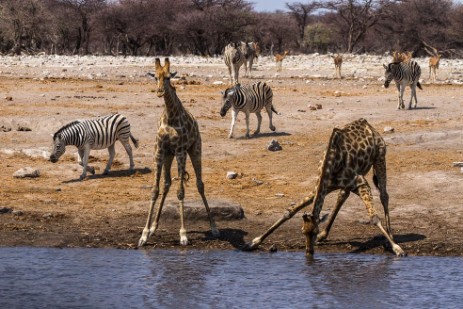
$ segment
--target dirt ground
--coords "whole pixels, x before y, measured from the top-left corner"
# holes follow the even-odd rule
[[[462,86],[450,83],[431,84],[423,79],[423,90],[418,90],[418,108],[414,110],[396,110],[397,100],[394,86],[384,89],[379,75],[364,79],[348,73],[340,80],[329,77],[311,77],[304,74],[304,69],[285,69],[276,75],[274,66],[264,61],[256,66],[255,78],[242,78],[243,84],[259,81],[267,81],[274,91],[274,105],[280,114],[274,116],[275,134],[268,129],[268,117],[264,112],[261,134],[248,139],[244,138],[245,126],[244,115],[240,113],[233,140],[227,138],[232,115],[220,118],[221,94],[227,85],[212,84],[227,74],[225,65],[195,66],[172,62],[172,69],[185,78],[175,81],[178,96],[199,121],[203,142],[203,177],[209,202],[212,207],[220,202],[242,205],[245,218],[240,220],[217,220],[221,235],[219,239],[213,239],[206,220],[186,220],[190,248],[238,249],[261,233],[314,188],[318,165],[333,127],[364,117],[381,133],[385,127],[394,127],[394,133],[382,133],[388,144],[388,187],[392,227],[396,240],[409,255],[463,256],[463,210],[462,206],[463,173],[451,163],[463,160]],[[37,73],[25,74],[27,66],[3,68],[0,78],[0,208],[6,213],[0,214],[0,246],[95,247],[136,248],[145,223],[153,180],[153,147],[158,118],[163,108],[163,100],[155,96],[155,83],[144,76],[146,66],[118,67],[119,74],[110,73],[90,78],[65,73],[62,77],[44,77]],[[107,151],[92,151],[92,163],[98,171],[80,182],[81,167],[76,162],[76,148],[68,147],[66,155],[55,165],[46,160],[52,141],[51,134],[70,121],[106,115],[115,112],[123,114],[131,121],[133,135],[139,139],[140,147],[134,150],[136,173],[128,173],[128,158],[120,143],[116,147],[116,159],[110,174],[105,177],[101,174],[107,161]],[[339,213],[328,240],[315,248],[319,252],[360,252],[379,254],[392,254],[380,232],[375,226],[369,225],[366,211],[359,197],[351,195]],[[304,239],[300,231],[302,221],[300,213],[281,227],[262,244],[261,251],[273,246],[280,250],[304,250]],[[162,218],[158,233],[151,237],[146,248],[179,247],[179,220]],[[191,178],[186,187],[185,205],[200,203],[190,163],[188,168]],[[40,169],[40,178],[14,178],[12,173],[26,166]],[[266,146],[273,139],[277,139],[284,149],[276,152],[267,151]],[[167,199],[167,205],[177,205],[175,180]],[[334,205],[336,194],[331,194],[325,201],[323,213],[329,212]],[[382,208],[377,190],[373,189],[375,207],[382,219]],[[236,171],[237,179],[226,179],[227,171]],[[251,114],[251,130],[256,127],[256,118]],[[407,88],[405,98],[407,105],[411,91]],[[322,109],[310,110],[316,104],[321,104]]]

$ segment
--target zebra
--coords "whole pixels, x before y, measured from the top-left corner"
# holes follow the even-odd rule
[[[130,123],[123,115],[117,114],[114,114],[91,120],[78,120],[68,123],[57,131],[53,136],[53,149],[50,158],[51,163],[56,163],[61,156],[65,153],[65,146],[72,145],[77,147],[80,160],[79,164],[83,166],[83,172],[80,177],[81,180],[86,177],[87,170],[95,175],[95,168],[87,166],[90,150],[108,148],[109,156],[109,160],[103,174],[108,174],[115,155],[115,143],[118,139],[124,147],[130,159],[130,171],[134,171],[134,164],[131,145],[129,143],[129,137],[136,148],[138,148],[138,140],[130,133]]]
[[[409,62],[394,62],[387,65],[383,64],[383,66],[385,69],[385,78],[384,87],[388,88],[391,81],[394,80],[396,84],[398,93],[398,104],[397,109],[405,108],[404,104],[403,95],[406,86],[409,85],[411,89],[411,97],[408,109],[411,109],[413,98],[415,99],[414,109],[417,105],[416,86],[421,89],[422,89],[419,79],[421,75],[421,69],[418,63],[413,60],[409,60]]]
[[[261,110],[265,107],[266,110],[269,117],[269,128],[274,132],[276,128],[272,123],[272,112],[278,114],[272,104],[273,93],[270,87],[265,82],[258,82],[248,86],[242,86],[238,84],[225,90],[222,94],[223,105],[220,111],[221,117],[224,117],[229,109],[233,108],[231,127],[228,138],[232,138],[236,118],[239,112],[242,111],[246,114],[246,137],[250,138],[249,131],[249,117],[250,113],[255,113],[257,117],[258,123],[257,128],[253,135],[259,134],[262,119]]]
[[[241,42],[241,50],[244,54],[245,58],[244,64],[245,72],[245,77],[251,77],[252,73],[252,67],[254,60],[254,59],[258,59],[258,57],[260,54],[260,48],[257,42]]]
[[[247,44],[240,42],[235,42],[227,45],[224,50],[224,61],[228,68],[230,79],[230,83],[233,85],[239,83],[239,70],[242,65],[246,62],[246,56],[248,53],[249,46]]]

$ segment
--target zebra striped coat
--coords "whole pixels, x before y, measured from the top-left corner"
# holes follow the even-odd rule
[[[398,104],[397,109],[405,108],[403,97],[403,94],[406,86],[409,85],[411,89],[411,96],[408,109],[411,109],[413,98],[415,99],[414,109],[417,105],[416,86],[421,89],[422,89],[419,79],[421,75],[421,69],[418,63],[413,60],[408,61],[410,62],[397,62],[391,63],[387,65],[383,64],[383,66],[385,69],[385,78],[384,87],[388,88],[392,79],[396,83],[398,95]]]
[[[250,137],[249,132],[249,117],[250,113],[255,113],[257,117],[258,123],[257,128],[253,135],[259,134],[262,119],[261,110],[265,108],[269,117],[269,127],[273,132],[276,128],[272,123],[272,112],[277,113],[272,104],[273,93],[270,87],[265,82],[258,82],[248,86],[242,86],[238,84],[225,90],[222,94],[223,105],[220,111],[220,115],[224,117],[229,109],[233,109],[231,126],[229,135],[229,139],[233,137],[233,131],[237,116],[240,111],[244,112],[246,116],[246,137]]]
[[[224,50],[224,61],[228,69],[230,78],[230,83],[233,85],[239,83],[239,71],[241,67],[246,61],[246,56],[248,53],[248,45],[244,43],[240,42],[231,43],[226,46]]]
[[[138,141],[133,136],[130,131],[130,125],[127,119],[123,116],[119,114],[115,114],[92,120],[74,121],[60,128],[53,136],[53,149],[49,160],[54,163],[65,153],[65,146],[72,145],[77,147],[81,162],[79,162],[83,167],[83,172],[79,179],[85,178],[88,169],[93,175],[95,172],[94,167],[87,167],[90,150],[95,149],[103,149],[108,148],[109,156],[109,160],[104,171],[104,175],[108,173],[111,167],[115,154],[115,143],[118,139],[124,147],[130,159],[130,171],[134,170],[134,164],[131,145],[129,143],[129,137],[136,148],[138,148]]]

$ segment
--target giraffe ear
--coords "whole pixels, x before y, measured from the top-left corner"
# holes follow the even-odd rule
[[[165,58],[164,69],[163,67],[164,72],[169,73],[170,71],[170,62],[169,58]]]

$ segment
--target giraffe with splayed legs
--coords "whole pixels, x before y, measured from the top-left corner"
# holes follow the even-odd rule
[[[261,236],[254,238],[252,242],[246,245],[245,250],[251,250],[257,248],[272,232],[302,209],[314,203],[312,212],[303,216],[304,222],[302,230],[306,237],[306,255],[313,256],[315,241],[321,241],[327,238],[331,227],[341,207],[352,192],[361,198],[367,210],[371,223],[377,226],[392,246],[392,249],[397,256],[404,256],[405,254],[401,247],[394,242],[391,230],[388,206],[389,198],[386,188],[386,143],[377,131],[365,120],[365,119],[361,118],[341,128],[333,129],[324,157],[319,167],[319,174],[315,189],[297,205],[287,211],[282,218],[273,225]],[[319,233],[320,214],[326,195],[336,190],[339,190],[337,202],[329,217],[329,221],[324,230]],[[373,180],[380,192],[380,199],[384,210],[386,227],[384,228],[372,204],[373,200],[371,190],[365,176],[373,167]]]
[[[170,61],[166,57],[164,66],[161,66],[160,59],[156,57],[155,62],[155,77],[158,85],[157,96],[164,98],[165,107],[159,121],[159,127],[157,132],[154,151],[156,168],[155,178],[146,225],[139,241],[139,246],[145,245],[149,236],[155,233],[163,206],[171,184],[171,174],[170,170],[174,157],[177,161],[179,185],[177,195],[179,202],[180,221],[181,225],[180,230],[180,242],[183,246],[188,244],[188,240],[184,222],[184,182],[188,175],[185,169],[187,155],[190,157],[196,176],[197,189],[200,194],[208,215],[213,236],[218,238],[219,232],[211,215],[209,206],[204,191],[204,185],[202,179],[202,172],[201,161],[202,151],[201,138],[198,124],[194,117],[184,107],[180,100],[177,96],[175,88],[171,85],[170,79],[175,76],[176,72],[170,73]],[[160,192],[160,183],[161,173],[164,168],[164,186],[161,199],[153,221],[153,211]]]

